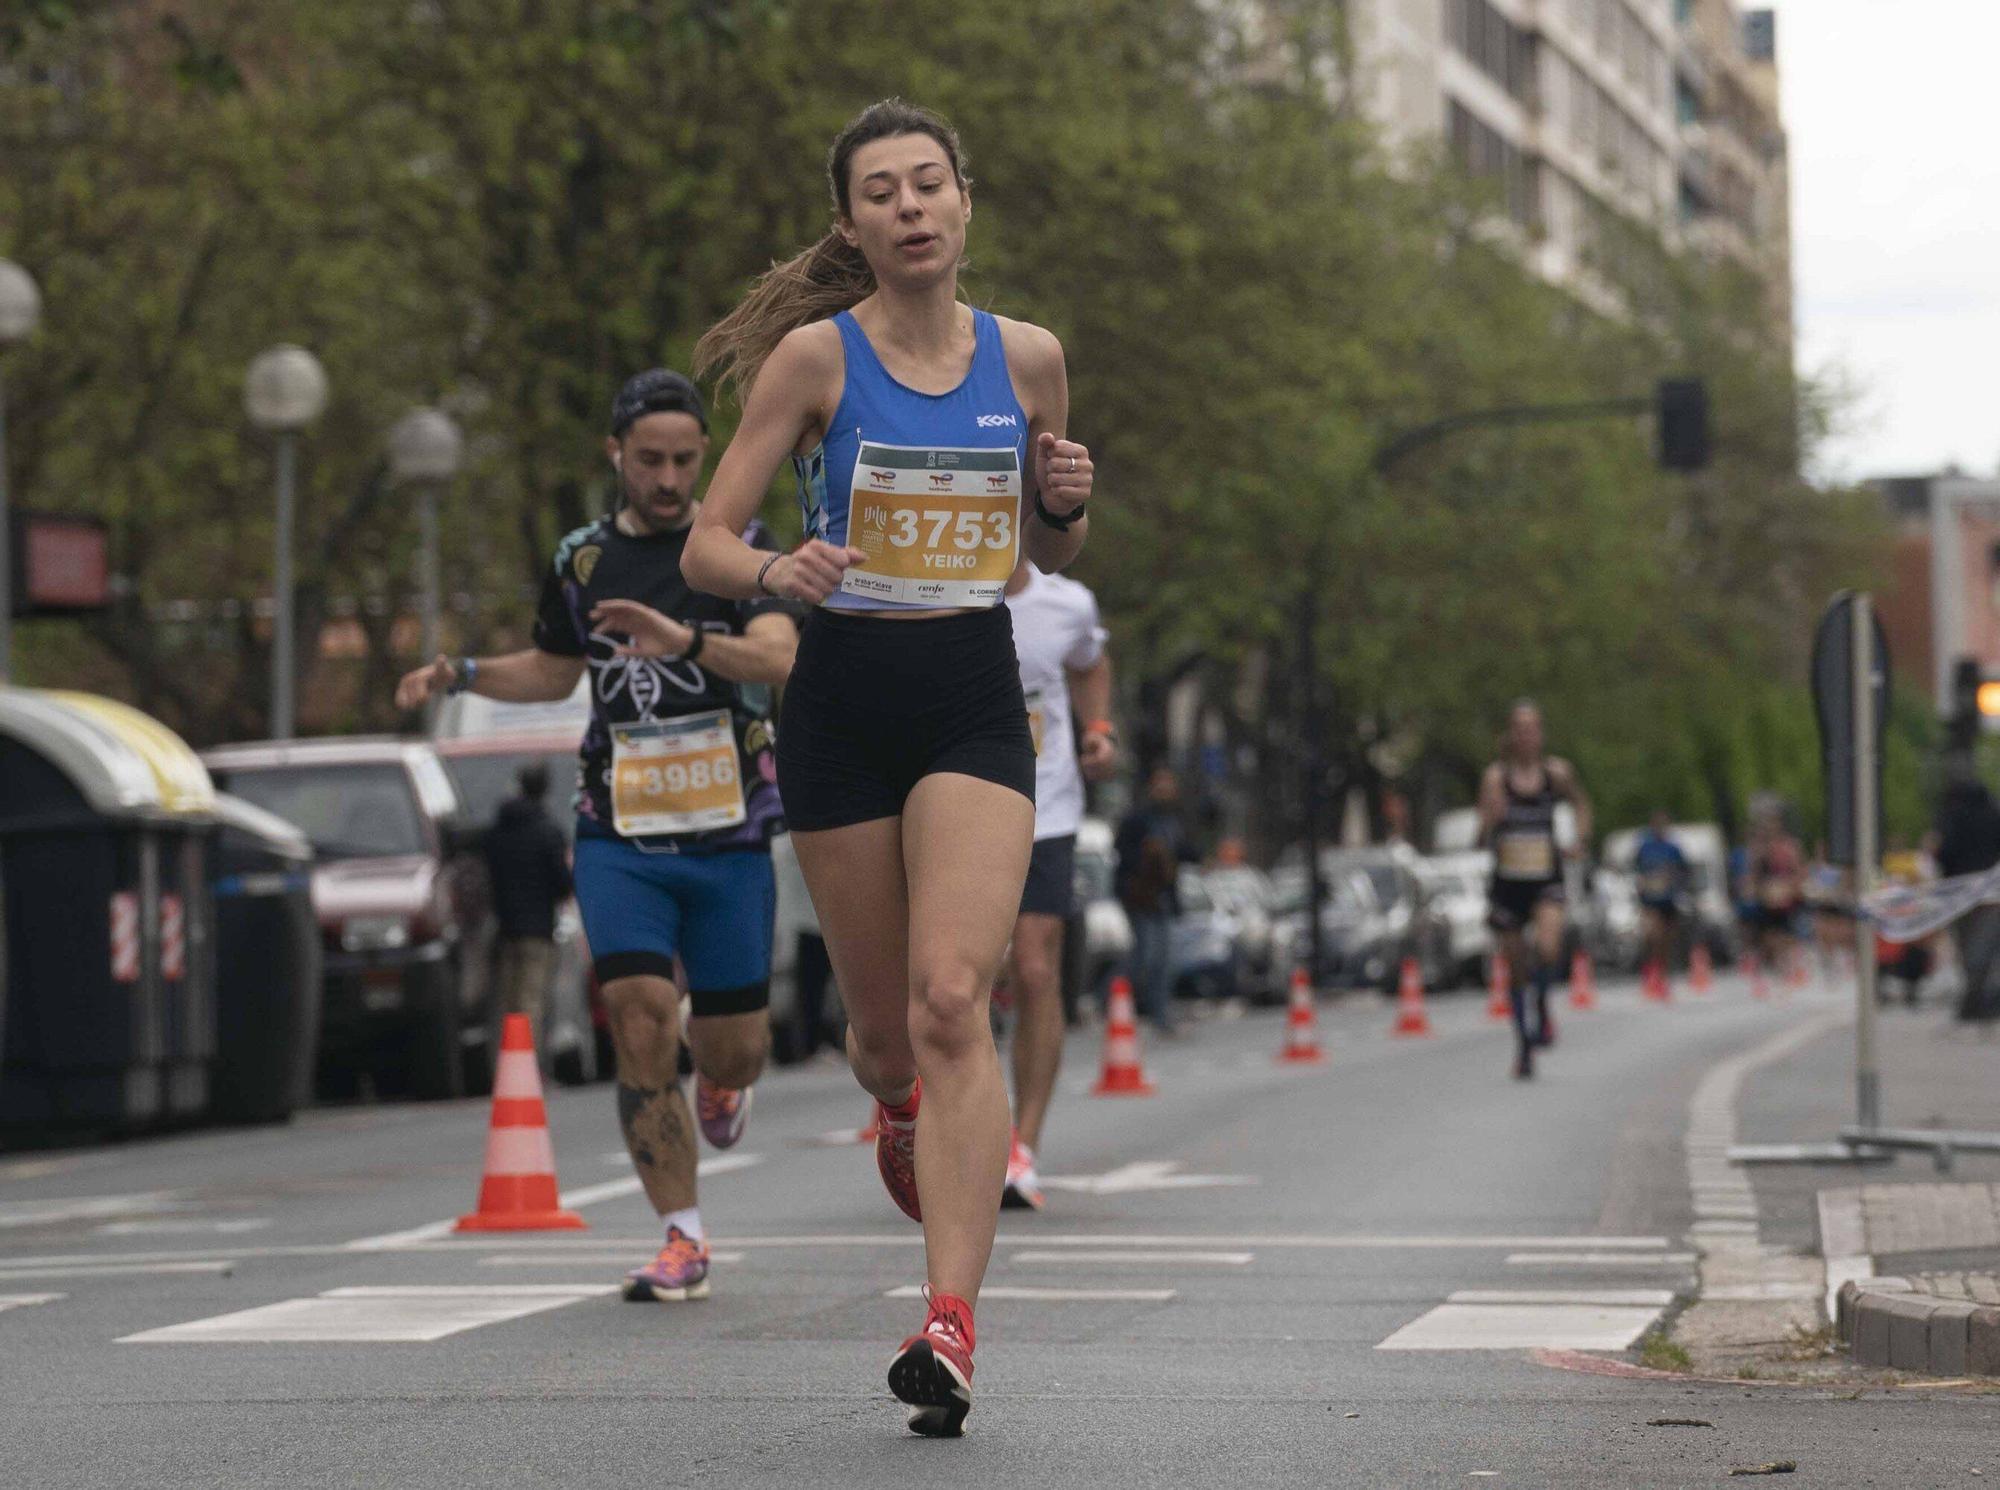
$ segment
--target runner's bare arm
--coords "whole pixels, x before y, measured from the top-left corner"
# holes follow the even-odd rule
[[[1594,815],[1590,800],[1581,785],[1580,778],[1573,765],[1564,759],[1555,758],[1550,760],[1550,769],[1556,788],[1571,804],[1575,814],[1578,845],[1581,850],[1587,850],[1593,838]]]
[[[1018,399],[1029,416],[1030,438],[1029,467],[1023,511],[1023,550],[1043,573],[1059,572],[1072,561],[1087,537],[1090,519],[1086,514],[1064,531],[1055,529],[1033,514],[1036,491],[1049,509],[1060,516],[1080,506],[1091,496],[1094,471],[1088,448],[1065,437],[1069,409],[1065,359],[1061,343],[1052,333],[1033,325],[1001,318],[999,324]]]
[[[512,702],[554,702],[567,698],[583,675],[586,660],[530,648],[517,652],[478,659],[467,691],[489,698]],[[408,672],[399,682],[395,696],[396,707],[406,710],[416,708],[431,697],[444,695],[457,678],[457,665],[442,654],[431,663]]]
[[[797,645],[797,628],[789,615],[772,613],[752,617],[742,637],[715,631],[705,633],[698,664],[708,671],[732,681],[782,685],[788,678]],[[594,605],[590,619],[600,630],[630,637],[629,643],[613,643],[613,649],[619,656],[680,657],[693,645],[693,629],[640,602],[609,598]]]
[[[838,330],[829,323],[819,323],[790,332],[766,360],[746,400],[743,420],[717,468],[695,520],[682,560],[682,574],[691,587],[726,598],[750,599],[765,591],[816,604],[825,600],[839,584],[843,571],[864,559],[859,549],[836,547],[812,538],[771,566],[761,591],[757,577],[771,555],[746,544],[741,534],[758,511],[785,459],[822,434],[827,416],[826,401],[842,369]]]
[[[1482,776],[1477,802],[1478,822],[1478,841],[1482,846],[1489,845],[1493,834],[1504,814],[1505,802],[1500,769],[1496,764],[1488,767]]]
[[[1107,650],[1088,668],[1069,672],[1068,681],[1075,717],[1082,721],[1083,733],[1078,756],[1080,768],[1087,779],[1097,781],[1107,779],[1116,766],[1117,752],[1116,735],[1101,727],[1111,721],[1112,677],[1110,657]]]

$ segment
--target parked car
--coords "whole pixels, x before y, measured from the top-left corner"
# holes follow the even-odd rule
[[[1129,918],[1115,894],[1116,851],[1113,826],[1100,818],[1086,817],[1080,822],[1076,839],[1073,871],[1076,911],[1066,924],[1063,996],[1067,1018],[1074,1023],[1083,997],[1102,1002],[1111,977],[1128,963],[1134,940]]]
[[[577,725],[542,726],[535,729],[512,729],[497,733],[439,738],[433,742],[459,793],[463,821],[479,835],[493,827],[501,806],[517,793],[519,770],[537,762],[547,768],[550,784],[546,805],[566,837],[574,839],[574,803],[579,767]],[[542,1025],[535,1033],[537,1048],[558,1078],[571,1085],[610,1077],[609,1027],[591,975],[591,959],[576,904],[570,899],[558,910],[555,943]],[[497,976],[497,931],[490,920],[481,922],[466,955],[484,964],[489,978]]]
[[[1728,846],[1720,827],[1712,822],[1670,825],[1669,836],[1681,849],[1689,865],[1684,936],[1701,940],[1718,966],[1732,964],[1737,956],[1737,926],[1731,899],[1728,872]],[[1609,834],[1604,841],[1602,863],[1629,874],[1643,829],[1629,828]]]
[[[1450,976],[1439,987],[1460,983],[1483,986],[1494,940],[1489,921],[1489,883],[1492,869],[1491,854],[1477,849],[1422,858],[1415,867],[1432,903],[1446,925]]]
[[[1376,910],[1372,889],[1366,876],[1354,870],[1333,869],[1322,874],[1322,900],[1319,910],[1321,941],[1320,959],[1312,974],[1317,985],[1354,986],[1361,983],[1369,921]],[[1306,965],[1311,959],[1310,925],[1306,918],[1307,878],[1303,865],[1282,865],[1272,872],[1274,919],[1274,956],[1286,967]]]
[[[1204,885],[1216,903],[1234,917],[1242,995],[1254,1001],[1283,1001],[1294,965],[1278,957],[1273,912],[1274,891],[1269,876],[1253,866],[1241,863],[1212,866],[1201,871]]]
[[[1200,869],[1189,866],[1178,871],[1179,913],[1170,928],[1168,974],[1170,987],[1176,997],[1234,998],[1240,994],[1242,980],[1237,917],[1213,895]]]
[[[202,758],[217,786],[297,826],[317,850],[311,893],[325,948],[318,1085],[326,1096],[352,1095],[365,1072],[385,1094],[441,1099],[483,1089],[491,1078],[490,977],[468,948],[478,946],[491,913],[484,880],[452,781],[434,749],[424,743],[383,737],[236,744],[207,751]]]
[[[1596,911],[1589,948],[1596,964],[1602,968],[1630,972],[1638,967],[1643,955],[1643,931],[1635,881],[1627,870],[1601,865],[1593,876],[1591,895]]]
[[[1329,867],[1351,869],[1366,877],[1372,892],[1371,913],[1365,918],[1355,951],[1359,985],[1377,987],[1392,995],[1397,990],[1402,962],[1415,959],[1427,988],[1443,987],[1451,978],[1451,927],[1443,908],[1433,903],[1416,871],[1421,857],[1405,844],[1380,848],[1338,851],[1328,856]]]

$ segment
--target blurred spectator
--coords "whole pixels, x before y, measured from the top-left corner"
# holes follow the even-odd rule
[[[1139,1010],[1162,1034],[1174,1033],[1168,984],[1172,925],[1180,909],[1177,885],[1179,866],[1199,859],[1181,820],[1179,782],[1170,765],[1156,764],[1147,777],[1146,800],[1122,819],[1115,838],[1117,858],[1115,890],[1130,919],[1133,935],[1131,977]]]
[[[491,878],[499,942],[497,978],[501,1013],[526,1013],[537,1032],[538,1045],[543,1006],[551,975],[557,909],[573,893],[566,840],[544,804],[550,778],[546,766],[537,762],[524,765],[517,774],[520,793],[502,804],[484,842],[484,854]]]
[[[1938,812],[1938,868],[1947,877],[1983,872],[2000,862],[2000,806],[1978,778],[1966,774],[1948,782]],[[1966,1020],[1990,1020],[2000,1016],[2000,906],[1986,904],[1975,907],[1953,924],[1952,932],[1965,981],[1957,1017]]]

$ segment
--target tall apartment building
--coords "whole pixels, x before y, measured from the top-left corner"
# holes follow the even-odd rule
[[[1496,180],[1536,272],[1593,300],[1602,297],[1604,271],[1627,237],[1620,225],[1635,225],[1673,248],[1728,255],[1765,276],[1780,331],[1790,334],[1788,177],[1778,108],[1774,17],[1767,11],[1740,12],[1734,0],[1347,0],[1357,102],[1397,146],[1442,141],[1467,172]]]

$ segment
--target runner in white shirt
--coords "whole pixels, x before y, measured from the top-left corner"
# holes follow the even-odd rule
[[[1036,810],[1033,852],[1006,967],[1017,1013],[1012,1047],[1015,1129],[1003,1195],[1004,1207],[1040,1209],[1044,1201],[1034,1163],[1061,1058],[1065,1030],[1060,990],[1065,922],[1072,913],[1075,836],[1084,811],[1084,779],[1101,780],[1111,773],[1117,758],[1117,737],[1110,717],[1111,669],[1095,597],[1087,587],[1061,576],[1043,574],[1023,558],[1005,590],[1036,751]]]

